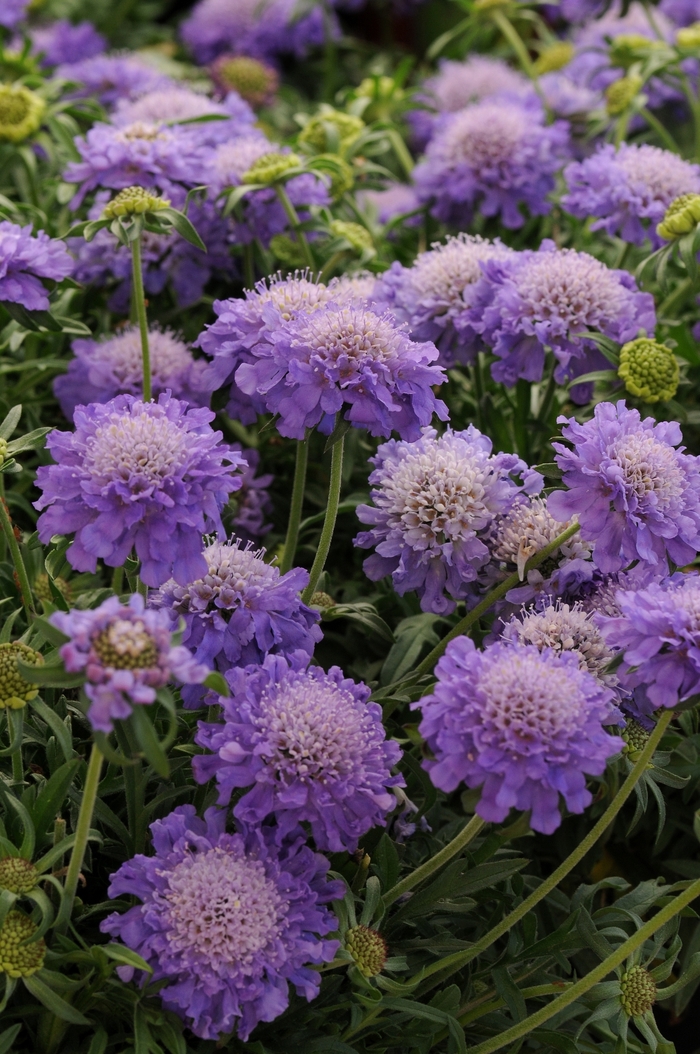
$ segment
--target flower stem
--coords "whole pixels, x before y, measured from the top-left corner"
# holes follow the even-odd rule
[[[446,957],[423,969],[416,979],[425,980],[438,973],[440,978],[428,987],[433,987],[435,983],[442,983],[446,978],[472,961],[510,930],[539,903],[554,890],[557,886],[587,854],[610,826],[646,770],[650,760],[674,715],[673,710],[666,710],[661,716],[633,768],[606,810],[583,840],[552,874],[546,879],[519,905],[469,948]]]
[[[4,537],[6,541],[11,555],[15,570],[21,598],[28,620],[33,620],[36,616],[28,576],[19,545],[15,536],[14,529],[5,500],[0,497],[0,520]]]
[[[524,72],[532,82],[534,88],[543,104],[546,111],[549,109],[535,69],[525,44],[517,31],[507,16],[497,8],[490,12],[491,17],[498,28],[515,52]]]
[[[309,439],[297,440],[295,471],[289,517],[280,570],[283,575],[293,567],[296,552],[305,490],[308,458]]]
[[[315,558],[311,569],[309,582],[301,596],[303,603],[308,603],[314,594],[325,565],[333,536],[338,510],[342,481],[342,473],[344,442],[344,435],[332,447],[331,473],[328,500],[324,522]]]
[[[75,832],[75,839],[69,864],[55,928],[58,933],[65,934],[72,914],[74,902],[87,844],[99,785],[103,756],[96,743],[93,743],[85,780],[82,799]]]
[[[387,907],[396,901],[402,895],[421,883],[455,856],[475,838],[486,823],[481,817],[474,815],[464,827],[443,849],[390,889],[383,896],[383,903]]]
[[[296,234],[305,257],[307,265],[314,273],[316,269],[316,263],[307,238],[301,226],[301,222],[297,213],[282,183],[276,183],[275,188],[278,198],[283,207],[291,226]]]
[[[131,243],[132,263],[132,302],[134,306],[140,332],[142,352],[143,386],[143,401],[150,401],[152,397],[151,368],[148,329],[142,271],[141,244],[140,235]]]
[[[14,710],[9,708],[6,710],[7,716],[8,736],[12,750],[11,758],[12,770],[12,778],[14,783],[22,783],[24,779],[24,769],[22,752],[24,709]]]
[[[251,242],[244,245],[243,250],[244,272],[245,285],[247,289],[253,290],[255,286],[254,248],[253,243]]]

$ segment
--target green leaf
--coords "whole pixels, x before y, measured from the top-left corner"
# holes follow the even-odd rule
[[[42,427],[32,431],[17,439],[8,443],[8,454],[15,455],[30,449],[38,449],[43,447],[43,438],[53,429],[50,427]]]
[[[36,832],[39,838],[46,834],[49,827],[54,822],[56,815],[60,812],[67,795],[68,790],[78,770],[83,763],[81,758],[74,758],[60,766],[46,783],[38,795],[31,810]]]
[[[77,674],[66,671],[61,662],[49,663],[39,666],[35,666],[23,663],[21,660],[17,660],[17,667],[21,676],[30,683],[50,687],[76,687],[84,684],[85,678],[84,673]]]
[[[123,945],[115,944],[99,945],[101,951],[116,962],[144,971],[147,973],[153,973],[152,969],[144,959],[131,949]]]
[[[82,1025],[89,1025],[90,1021],[49,987],[41,979],[41,970],[37,974],[23,978],[24,985],[34,997],[53,1014],[63,1020],[73,1024]]]
[[[418,662],[425,648],[435,646],[438,642],[438,636],[434,625],[440,620],[440,616],[430,613],[422,613],[402,620],[396,630],[396,642],[390,650],[382,668],[380,680],[381,684],[390,684],[406,675]]]
[[[70,640],[68,636],[55,626],[46,618],[39,616],[34,621],[34,627],[40,638],[46,641],[54,647],[59,648]]]
[[[105,1054],[108,1043],[108,1034],[102,1027],[98,1027],[96,1032],[91,1041],[91,1042],[86,1054]]]
[[[372,863],[379,869],[382,886],[386,889],[390,889],[395,885],[398,879],[400,863],[398,853],[394,843],[385,832],[379,842],[372,858]]]
[[[201,251],[207,253],[206,247],[191,221],[182,213],[175,209],[167,208],[158,211],[158,215],[168,219],[177,232],[188,242]]]
[[[213,691],[217,694],[226,698],[230,696],[230,688],[223,675],[217,671],[213,671],[206,676],[203,685]]]
[[[507,1006],[515,1023],[524,1019],[528,1015],[524,997],[505,965],[492,968],[491,974],[496,990]]]
[[[341,604],[322,610],[322,622],[333,621],[340,618],[346,618],[368,629],[382,639],[393,644],[395,640],[394,634],[388,625],[378,614],[373,605],[367,602],[357,602],[348,604]]]
[[[134,706],[130,720],[140,748],[149,763],[162,778],[167,778],[170,773],[170,765],[151,721],[146,706]]]
[[[332,432],[328,437],[324,449],[324,453],[329,452],[337,443],[341,441],[351,428],[352,426],[351,422],[340,417]]]
[[[14,1025],[0,1033],[0,1054],[9,1054],[11,1051],[15,1040],[19,1034],[22,1028],[22,1022]]]
[[[580,1054],[580,1048],[571,1038],[562,1033],[544,1029],[536,1029],[530,1033],[530,1037],[538,1040],[546,1049],[547,1045],[564,1054]]]
[[[0,439],[8,440],[15,430],[20,420],[22,412],[22,405],[20,404],[11,408],[8,413],[0,424]]]
[[[74,755],[74,750],[70,732],[64,723],[58,716],[39,696],[29,703],[32,709],[49,727],[56,738],[66,762],[72,762]]]

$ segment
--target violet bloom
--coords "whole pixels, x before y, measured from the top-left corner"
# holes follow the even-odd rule
[[[9,29],[14,29],[25,17],[29,6],[30,0],[3,0],[0,10],[0,26]]]
[[[124,607],[117,596],[110,597],[95,609],[52,613],[50,622],[71,639],[58,649],[66,671],[73,673],[84,672],[86,677],[85,691],[91,703],[87,716],[93,730],[108,733],[113,730],[115,720],[127,720],[135,705],[150,705],[156,700],[157,690],[174,680],[183,684],[202,684],[210,669],[195,661],[186,647],[173,645],[170,621],[166,612],[145,609],[144,597],[135,593]]]
[[[233,449],[239,450],[246,464],[241,467],[241,487],[230,500],[235,507],[232,523],[235,535],[245,542],[259,540],[271,530],[272,524],[265,522],[272,511],[272,503],[267,489],[274,479],[273,474],[256,475],[260,459],[259,451],[255,449],[242,450],[239,444],[232,444]]]
[[[215,102],[204,95],[184,86],[177,86],[149,92],[134,100],[124,99],[119,101],[111,117],[112,123],[120,128],[139,123],[149,124],[191,122],[187,126],[201,144],[214,145],[251,131],[257,117],[248,104],[235,92],[230,92],[223,102]],[[205,117],[218,118],[199,122],[197,118]]]
[[[227,804],[234,790],[250,788],[235,803],[232,814],[243,823],[257,824],[274,814],[280,834],[285,835],[299,823],[308,823],[318,849],[354,852],[359,838],[374,826],[383,826],[397,802],[391,788],[404,785],[403,776],[390,773],[402,756],[398,743],[386,739],[380,705],[369,702],[370,688],[344,677],[342,669],[333,665],[326,674],[320,666],[307,667],[309,655],[301,651],[288,657],[268,655],[260,666],[233,668],[225,674],[231,690],[230,698],[221,699],[224,724],[200,723],[195,742],[213,753],[193,757],[194,778],[202,784],[215,776],[219,787],[219,803]]]
[[[32,50],[41,54],[41,66],[51,67],[64,63],[70,63],[76,55],[80,55],[82,60],[89,59],[101,54],[107,49],[108,44],[106,38],[96,30],[92,23],[85,21],[74,24],[66,20],[60,19],[46,26],[39,26],[31,31]]]
[[[566,70],[549,72],[539,78],[539,85],[548,109],[557,117],[569,120],[572,124],[572,132],[576,131],[585,136],[585,124],[579,130],[575,124],[580,124],[588,118],[592,111],[604,109],[604,99],[602,93],[576,83],[570,78]]]
[[[0,223],[0,301],[19,303],[29,310],[49,310],[49,302],[46,290],[40,279],[44,278],[60,281],[70,275],[73,269],[73,262],[63,241],[50,238],[43,230],[33,234],[31,224],[24,227],[6,220]]]
[[[544,215],[552,208],[546,197],[554,188],[556,174],[570,155],[568,125],[560,120],[547,126],[541,105],[514,101],[508,103],[486,100],[445,117],[427,149],[424,160],[414,169],[414,180],[420,201],[432,202],[432,214],[443,222],[461,225],[470,224],[476,211],[487,217],[499,216],[506,228],[520,228],[525,220],[520,206],[525,206],[531,215]]]
[[[670,152],[647,144],[622,144],[617,150],[610,144],[603,145],[596,153],[580,162],[574,162],[564,170],[567,192],[562,198],[562,205],[575,216],[582,219],[596,217],[591,230],[602,230],[637,245],[642,245],[646,237],[650,237],[654,247],[658,248],[663,242],[656,233],[656,226],[663,218],[668,207],[675,198],[685,194],[700,193],[700,166],[689,162]]]
[[[172,80],[133,54],[118,54],[114,55],[99,55],[61,64],[54,72],[54,79],[76,82],[81,87],[69,93],[73,97],[84,97],[95,96],[102,105],[108,108],[115,105],[119,99],[131,99],[148,92],[175,87]]]
[[[199,0],[181,26],[181,37],[200,64],[206,65],[222,54],[241,54],[264,60],[273,60],[278,54],[291,53],[302,59],[311,47],[321,45],[326,37],[323,11],[317,6],[298,16],[294,0],[256,0]],[[331,14],[331,33],[335,36],[338,32],[337,24]]]
[[[221,435],[209,426],[215,415],[206,409],[193,409],[166,394],[147,404],[131,395],[121,395],[107,403],[75,408],[75,432],[52,432],[46,442],[57,463],[37,469],[37,486],[44,492],[34,507],[44,511],[38,521],[39,538],[46,544],[54,534],[74,534],[74,539],[67,551],[67,559],[76,570],[95,572],[98,558],[111,567],[121,567],[134,547],[141,565],[140,577],[148,586],[159,587],[171,577],[183,585],[207,573],[207,565],[201,551],[202,534],[222,531],[220,512],[230,493],[241,487],[237,471],[243,458],[221,442]]]
[[[56,378],[53,384],[53,391],[66,417],[71,421],[76,406],[91,403],[106,403],[120,393],[141,395],[143,383],[141,333],[135,324],[122,329],[115,335],[98,340],[76,339],[71,343],[75,358],[70,361],[67,373]],[[201,391],[201,375],[206,363],[194,359],[186,344],[172,332],[154,326],[149,329],[149,343],[153,392],[157,395],[167,390],[177,398],[198,405],[208,404],[208,394]]]
[[[443,421],[449,416],[445,404],[434,396],[433,388],[446,380],[443,368],[433,364],[439,353],[431,342],[413,342],[389,313],[380,314],[362,306],[345,306],[332,302],[310,315],[300,314],[270,332],[267,343],[260,343],[252,350],[256,361],[238,366],[236,383],[246,394],[262,398],[268,411],[279,415],[278,430],[282,436],[304,439],[307,428],[318,427],[323,434],[333,431],[335,414],[341,413],[355,427],[366,428],[371,435],[388,437],[394,429],[405,439],[417,438],[423,425],[429,424],[435,412]]]
[[[640,329],[653,333],[657,324],[652,294],[639,292],[635,280],[627,271],[610,269],[590,255],[570,249],[557,249],[552,241],[545,240],[538,251],[524,251],[502,260],[483,263],[484,276],[473,292],[470,322],[499,360],[490,367],[494,379],[511,387],[520,378],[535,382],[542,379],[546,348],[551,347],[557,361],[554,378],[560,383],[590,370],[609,366],[594,344],[580,334],[587,330],[597,331],[621,344],[638,337]]]
[[[436,667],[437,683],[434,692],[411,706],[424,714],[419,728],[435,759],[424,762],[434,786],[449,793],[464,783],[469,788],[483,787],[476,811],[486,822],[503,822],[512,808],[530,812],[530,827],[548,835],[560,826],[559,794],[570,812],[581,814],[593,799],[584,776],[603,774],[608,759],[624,747],[622,740],[607,733],[603,726],[618,719],[612,706],[613,692],[580,666],[576,656],[530,645],[497,643],[481,653],[467,636],[451,641]]]
[[[419,226],[423,221],[422,209],[414,187],[403,183],[394,183],[380,190],[368,190],[359,192],[358,199],[364,209],[368,207],[376,216],[379,223],[385,225],[400,216],[421,210],[418,215],[412,215],[405,219],[400,226],[407,227]]]
[[[561,16],[570,23],[581,24],[598,17],[603,12],[606,5],[605,0],[560,0],[559,9]]]
[[[405,267],[397,261],[379,278],[373,293],[374,303],[393,312],[397,319],[408,324],[413,340],[432,340],[440,351],[440,365],[451,368],[456,362],[470,363],[484,346],[467,319],[474,287],[482,275],[481,261],[506,259],[514,252],[497,240],[493,243],[473,235],[460,234],[457,238],[448,238],[445,244],[435,243],[431,250],[419,254],[411,267]]]
[[[682,27],[688,26],[700,20],[700,0],[661,0],[659,7],[660,11],[677,26]]]
[[[319,614],[301,602],[300,593],[308,583],[308,572],[298,567],[281,576],[278,567],[264,561],[265,549],[254,550],[251,542],[244,546],[237,540],[230,543],[213,542],[203,550],[208,572],[185,586],[168,581],[152,601],[167,610],[174,622],[184,619],[183,642],[199,661],[226,673],[231,667],[262,663],[267,654],[289,655],[300,650],[310,657],[322,634],[318,626]],[[202,705],[204,691],[193,686],[182,693],[187,707]]]
[[[376,552],[364,562],[364,571],[373,582],[391,574],[393,587],[399,595],[415,590],[419,594],[422,610],[446,615],[455,610],[457,600],[465,598],[472,590],[479,571],[489,560],[489,550],[480,536],[490,526],[496,515],[510,508],[522,488],[539,489],[543,479],[512,454],[491,455],[492,441],[471,425],[462,432],[446,431],[440,438],[434,428],[424,428],[420,440],[409,442],[392,440],[380,446],[371,462],[376,466],[369,479],[374,506],[360,505],[356,509],[360,522],[374,526],[356,537],[355,544],[362,548],[375,547]],[[510,474],[522,474],[525,482],[518,486]]]
[[[333,959],[339,943],[325,938],[337,928],[337,919],[324,905],[343,896],[345,883],[328,880],[329,861],[306,846],[303,832],[298,828],[282,846],[277,843],[274,828],[257,828],[232,835],[226,833],[226,813],[211,807],[200,821],[193,806],[185,804],[151,825],[155,856],[136,855],[111,876],[109,897],[136,897],[140,902],[122,914],[113,913],[101,923],[101,930],[122,941],[147,961],[154,971],[147,979],[158,984],[163,1006],[179,1015],[199,1038],[217,1040],[234,1032],[244,1042],[259,1022],[275,1020],[289,1006],[289,985],[310,1002],[319,992],[321,976],[316,967]],[[121,979],[129,981],[136,971],[130,967],[119,967]]]
[[[628,410],[623,400],[615,404],[605,402],[597,404],[593,419],[580,426],[573,418],[560,417],[563,437],[572,443],[573,449],[554,442],[557,463],[562,470],[565,490],[554,491],[547,500],[551,513],[561,521],[575,515],[581,524],[581,537],[594,542],[593,559],[602,572],[616,572],[632,561],[641,560],[665,570],[667,557],[680,567],[691,561],[700,549],[700,459],[676,448],[683,438],[677,422],[656,422],[651,416],[642,420],[637,410]]]

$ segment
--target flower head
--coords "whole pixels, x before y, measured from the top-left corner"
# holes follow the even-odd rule
[[[436,668],[438,682],[433,693],[412,706],[421,709],[424,717],[419,728],[435,758],[424,763],[435,786],[449,793],[463,783],[470,787],[483,787],[476,812],[487,821],[502,822],[511,808],[531,810],[530,825],[535,830],[551,834],[561,823],[558,801],[560,793],[569,811],[580,814],[592,800],[584,775],[601,775],[609,757],[622,748],[622,740],[605,732],[603,726],[615,719],[611,712],[612,692],[580,666],[577,655],[518,643],[497,643],[480,653],[470,638],[459,637],[451,642]]]
[[[700,221],[700,194],[695,192],[682,194],[673,200],[666,209],[662,222],[657,225],[656,232],[660,239],[671,241],[693,230]]]
[[[299,144],[317,153],[330,152],[344,154],[365,128],[365,123],[360,117],[325,106],[320,112],[309,119],[302,129],[298,137]]]
[[[0,709],[21,709],[38,694],[38,687],[24,679],[19,672],[17,665],[18,659],[29,666],[38,666],[43,665],[44,659],[42,655],[22,642],[12,642],[0,643]]]
[[[423,91],[440,113],[453,113],[477,102],[506,93],[516,96],[524,96],[530,93],[531,85],[527,78],[499,58],[475,53],[470,55],[464,61],[444,60],[440,62],[438,73],[424,82]]]
[[[381,973],[387,959],[387,943],[378,931],[367,926],[361,924],[348,929],[345,935],[345,946],[352,956],[358,969],[364,977],[371,978]]]
[[[84,59],[89,59],[106,51],[108,43],[105,37],[99,33],[91,22],[85,21],[74,24],[62,18],[46,26],[41,26],[31,30],[32,50],[41,54],[41,66],[50,67],[71,61],[77,53]]]
[[[0,859],[0,889],[9,891],[17,895],[21,895],[32,891],[40,881],[40,874],[30,860],[20,857],[11,856]]]
[[[30,977],[43,967],[46,951],[46,944],[42,938],[32,940],[38,928],[31,918],[20,911],[12,910],[6,916],[0,927],[0,974],[5,973],[10,978]]]
[[[181,37],[200,64],[209,63],[221,54],[239,54],[263,60],[271,60],[281,53],[292,53],[301,59],[310,47],[322,44],[326,36],[323,13],[317,7],[300,16],[296,13],[295,0],[239,0],[233,5],[230,0],[199,0],[181,26]],[[331,15],[329,31],[333,34],[338,30]]]
[[[81,97],[96,96],[99,102],[106,107],[112,107],[121,99],[133,99],[147,92],[175,87],[173,80],[133,54],[87,56],[75,62],[61,63],[54,72],[54,79],[75,82],[82,87],[70,93],[74,96]]]
[[[37,486],[44,492],[34,506],[44,510],[38,521],[39,536],[46,542],[56,533],[76,535],[66,555],[74,569],[95,572],[98,557],[111,567],[121,566],[135,547],[142,580],[149,586],[159,586],[172,577],[184,585],[208,571],[201,549],[201,538],[204,533],[223,531],[219,513],[231,492],[241,487],[237,472],[242,456],[220,442],[222,435],[209,427],[215,415],[206,409],[189,409],[186,404],[163,393],[156,402],[145,403],[131,395],[120,395],[105,404],[93,404],[75,409],[75,432],[52,432],[46,443],[58,463],[38,470]]]
[[[193,806],[185,805],[151,825],[155,856],[139,855],[123,864],[111,879],[109,896],[135,896],[140,902],[123,914],[112,914],[102,923],[101,930],[121,939],[153,967],[152,981],[164,983],[159,993],[165,1007],[179,1014],[199,1037],[214,1040],[235,1030],[244,1042],[259,1022],[275,1020],[287,1007],[289,985],[308,1000],[315,998],[320,986],[320,973],[310,968],[332,960],[339,942],[325,938],[338,924],[325,904],[343,895],[344,883],[327,880],[329,861],[306,846],[300,829],[279,846],[274,828],[258,828],[232,835],[225,833],[225,811],[208,809],[203,820],[197,818]],[[124,976],[135,971],[121,970]]]
[[[205,95],[183,86],[172,86],[147,92],[134,100],[124,99],[119,101],[112,115],[112,122],[121,127],[127,127],[136,123],[156,124],[160,123],[175,124],[195,121],[202,117],[219,118],[187,125],[199,144],[214,145],[226,141],[234,136],[249,133],[254,125],[255,115],[248,105],[236,92],[232,92],[221,102],[214,102]]]
[[[208,573],[185,586],[170,582],[162,587],[154,602],[168,610],[175,623],[180,618],[184,619],[185,627],[182,639],[197,660],[225,672],[231,667],[261,663],[267,654],[289,655],[299,650],[311,655],[322,634],[318,626],[319,614],[301,602],[300,593],[308,582],[308,573],[299,567],[282,575],[277,567],[264,561],[265,549],[255,550],[250,542],[244,546],[237,540],[230,543],[213,542],[203,550]],[[205,692],[193,686],[182,693],[186,705],[199,705]]]
[[[49,310],[49,300],[41,279],[46,278],[59,281],[71,274],[73,262],[63,242],[58,239],[52,239],[42,230],[33,235],[31,226],[22,227],[9,221],[1,221],[0,226],[0,301],[9,301],[19,303],[29,310]]]
[[[676,395],[680,374],[678,362],[672,350],[668,346],[647,338],[639,338],[625,344],[620,351],[620,365],[617,373],[630,393],[650,403],[672,399]]]
[[[507,642],[535,646],[540,652],[548,648],[558,653],[569,652],[575,654],[581,668],[586,670],[604,684],[613,687],[618,683],[615,675],[606,673],[606,669],[613,657],[613,652],[606,643],[592,613],[579,604],[571,605],[552,601],[541,608],[522,611],[520,615],[511,619],[503,628],[501,639]]]
[[[161,210],[170,206],[170,200],[151,193],[139,186],[130,186],[118,192],[115,196],[105,207],[102,214],[104,218],[111,219],[124,216],[138,215]]]
[[[41,124],[46,107],[44,100],[36,93],[22,86],[6,85],[0,85],[0,141],[7,141],[17,143],[26,139],[37,131]]]
[[[212,79],[219,89],[225,92],[236,91],[254,110],[270,104],[273,100],[279,85],[279,75],[273,67],[257,59],[243,55],[221,55],[211,64],[210,73]]]
[[[538,57],[534,65],[536,73],[540,76],[553,72],[558,72],[567,66],[573,57],[575,50],[574,45],[569,41],[561,40],[545,48]]]
[[[233,814],[244,823],[257,824],[273,813],[280,831],[284,835],[302,821],[309,824],[318,849],[355,851],[359,838],[374,826],[383,825],[397,801],[390,788],[404,783],[401,775],[391,776],[391,768],[398,763],[402,753],[396,741],[386,739],[379,705],[368,702],[370,688],[346,678],[336,665],[326,673],[318,665],[307,668],[308,654],[298,652],[289,657],[268,655],[261,665],[230,669],[226,674],[231,697],[221,700],[223,724],[200,723],[196,742],[213,753],[193,758],[195,779],[204,783],[215,775],[219,788],[219,803],[227,803],[235,788],[250,788],[234,805]]]
[[[624,1012],[629,1016],[643,1016],[655,1004],[657,992],[657,985],[652,975],[642,965],[634,965],[624,973],[620,981],[620,999]]]

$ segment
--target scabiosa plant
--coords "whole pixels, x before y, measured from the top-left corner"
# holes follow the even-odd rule
[[[393,183],[381,190],[364,190],[359,192],[358,199],[364,209],[368,207],[376,214],[377,219],[380,224],[387,224],[396,217],[413,212],[421,208],[415,189],[411,185],[400,183]],[[422,221],[422,214],[410,216],[405,220],[405,226],[419,226]]]
[[[546,126],[540,104],[528,105],[514,101],[507,104],[486,100],[446,117],[428,146],[424,160],[414,169],[414,180],[420,201],[432,202],[431,213],[442,222],[464,225],[470,223],[477,210],[487,217],[499,216],[506,228],[518,228],[524,223],[523,206],[533,215],[544,215],[552,209],[547,197],[554,188],[554,177],[569,155],[568,125],[560,120]]]
[[[199,684],[206,678],[210,668],[196,661],[185,646],[173,646],[170,620],[167,612],[146,609],[144,598],[135,593],[124,606],[118,597],[112,596],[95,609],[53,613],[49,620],[70,639],[58,649],[67,671],[86,675],[85,691],[90,703],[87,717],[94,730],[107,733],[113,730],[115,720],[128,718],[134,705],[148,705],[154,702],[158,690],[174,680],[183,684]]]
[[[311,46],[320,45],[325,38],[324,21],[321,10],[315,8],[300,17],[296,17],[294,0],[269,0],[261,5],[260,0],[242,0],[232,5],[229,0],[201,0],[181,26],[182,39],[200,63],[207,64],[223,53],[241,54],[261,59],[274,59],[278,54],[290,52],[302,58]]]
[[[131,99],[148,92],[176,86],[171,79],[134,55],[99,55],[59,65],[54,72],[54,79],[73,82],[80,86],[70,92],[73,97],[84,97],[95,96],[104,107],[112,107],[122,98]]]
[[[210,66],[209,73],[215,85],[223,95],[234,90],[255,109],[271,105],[279,87],[279,75],[275,68],[259,60],[243,55],[220,55]]]
[[[70,63],[77,54],[84,60],[89,59],[106,51],[108,45],[105,37],[97,31],[92,23],[85,21],[74,24],[66,20],[60,19],[46,26],[40,26],[31,30],[32,50],[40,54],[42,66],[51,67],[64,63]]]
[[[436,787],[451,793],[462,783],[471,788],[483,787],[476,813],[487,821],[503,822],[511,808],[530,811],[531,828],[550,835],[560,824],[559,795],[570,812],[581,813],[593,800],[584,776],[603,774],[607,759],[623,748],[622,740],[607,733],[603,726],[616,720],[612,704],[613,692],[580,666],[577,656],[569,652],[559,653],[531,645],[496,643],[481,653],[467,636],[452,640],[436,668],[438,680],[434,692],[413,704],[423,715],[419,729],[435,758],[423,763]]]
[[[136,855],[112,875],[109,896],[134,896],[141,902],[122,914],[111,914],[101,925],[102,931],[118,938],[144,958],[154,970],[150,980],[162,983],[159,993],[165,1007],[179,1014],[200,1038],[215,1040],[234,1031],[244,1042],[260,1021],[272,1021],[284,1011],[289,1003],[289,985],[309,1001],[319,993],[320,973],[311,968],[332,960],[339,944],[325,937],[338,926],[334,915],[324,905],[343,896],[344,883],[327,879],[329,860],[310,850],[299,828],[280,846],[274,828],[258,828],[227,835],[223,810],[209,809],[201,821],[187,804],[151,825],[155,856]],[[133,976],[134,968],[121,968],[122,977]]]
[[[265,549],[253,549],[251,542],[242,546],[239,538],[229,543],[212,542],[203,550],[208,573],[184,586],[172,581],[162,587],[154,602],[170,613],[175,623],[184,618],[183,641],[199,661],[225,672],[232,666],[244,666],[261,663],[267,654],[290,655],[299,650],[311,657],[315,644],[323,637],[318,624],[320,614],[300,601],[300,592],[308,583],[308,572],[298,567],[282,576],[277,567],[264,561]],[[182,691],[186,706],[199,706],[205,692],[194,686]]]
[[[345,677],[337,665],[326,671],[316,666],[307,667],[308,654],[300,651],[288,657],[268,655],[261,665],[230,669],[226,674],[231,696],[221,700],[223,724],[200,723],[196,742],[212,753],[193,758],[194,776],[201,783],[215,777],[219,786],[219,803],[226,804],[235,788],[251,788],[234,804],[233,813],[241,822],[257,824],[273,813],[280,833],[284,835],[302,821],[309,824],[318,849],[355,851],[359,838],[375,825],[384,826],[397,801],[390,788],[404,785],[402,776],[390,774],[402,755],[397,742],[386,739],[380,706],[369,702],[370,688]]]
[[[563,437],[572,443],[573,449],[554,442],[557,463],[562,470],[565,490],[554,491],[548,498],[549,511],[560,520],[576,515],[581,525],[581,537],[594,543],[593,560],[603,572],[619,571],[632,561],[641,560],[664,571],[667,557],[680,566],[691,561],[700,549],[700,459],[677,448],[683,436],[676,422],[657,422],[651,417],[642,420],[638,411],[628,409],[622,400],[615,404],[604,402],[596,405],[594,418],[582,425],[571,418],[560,417]]]
[[[127,127],[136,123],[156,124],[161,123],[171,124],[196,121],[188,127],[196,134],[198,141],[212,145],[226,141],[234,136],[244,134],[251,129],[255,122],[255,115],[247,103],[235,92],[230,92],[222,103],[215,102],[204,95],[184,86],[178,86],[149,92],[134,100],[124,99],[118,102],[111,116],[112,123],[120,127]],[[219,118],[199,123],[195,120],[204,116]]]
[[[71,421],[76,406],[91,403],[105,403],[120,393],[141,395],[143,376],[141,339],[137,325],[128,325],[116,334],[97,341],[89,339],[76,339],[71,343],[75,358],[70,361],[67,373],[54,380],[53,390],[66,417]],[[187,345],[171,331],[152,326],[149,330],[149,339],[152,385],[156,395],[168,390],[177,398],[196,405],[208,404],[209,395],[201,391],[201,375],[206,363],[194,359]]]
[[[159,587],[172,576],[182,586],[207,573],[207,565],[201,551],[202,534],[222,531],[220,512],[230,493],[240,488],[239,467],[242,455],[221,443],[221,435],[209,426],[215,415],[163,394],[156,402],[145,403],[131,395],[121,395],[107,403],[76,408],[73,432],[53,432],[46,442],[57,463],[37,470],[37,486],[44,492],[34,507],[43,510],[38,522],[40,538],[46,542],[55,534],[75,534],[66,556],[74,569],[95,572],[98,557],[111,567],[121,567],[134,547],[141,564],[140,576],[148,586]]]
[[[63,241],[51,238],[42,230],[33,235],[31,225],[23,227],[9,221],[1,221],[0,226],[0,300],[18,303],[30,310],[48,310],[49,302],[46,290],[40,279],[59,281],[70,275],[73,269],[73,262]]]
[[[373,581],[390,574],[398,595],[414,590],[419,594],[422,610],[443,614],[453,612],[457,601],[469,595],[479,571],[489,560],[489,550],[480,536],[491,524],[497,514],[510,508],[522,488],[510,476],[524,473],[527,489],[541,487],[542,477],[528,470],[526,464],[511,454],[492,455],[492,441],[471,425],[465,431],[453,432],[449,427],[441,437],[431,427],[423,428],[421,438],[413,442],[392,440],[380,446],[371,462],[376,466],[369,479],[374,506],[360,505],[356,509],[360,522],[373,525],[370,531],[361,532],[355,539],[356,546],[377,550],[363,563],[365,573]]]

